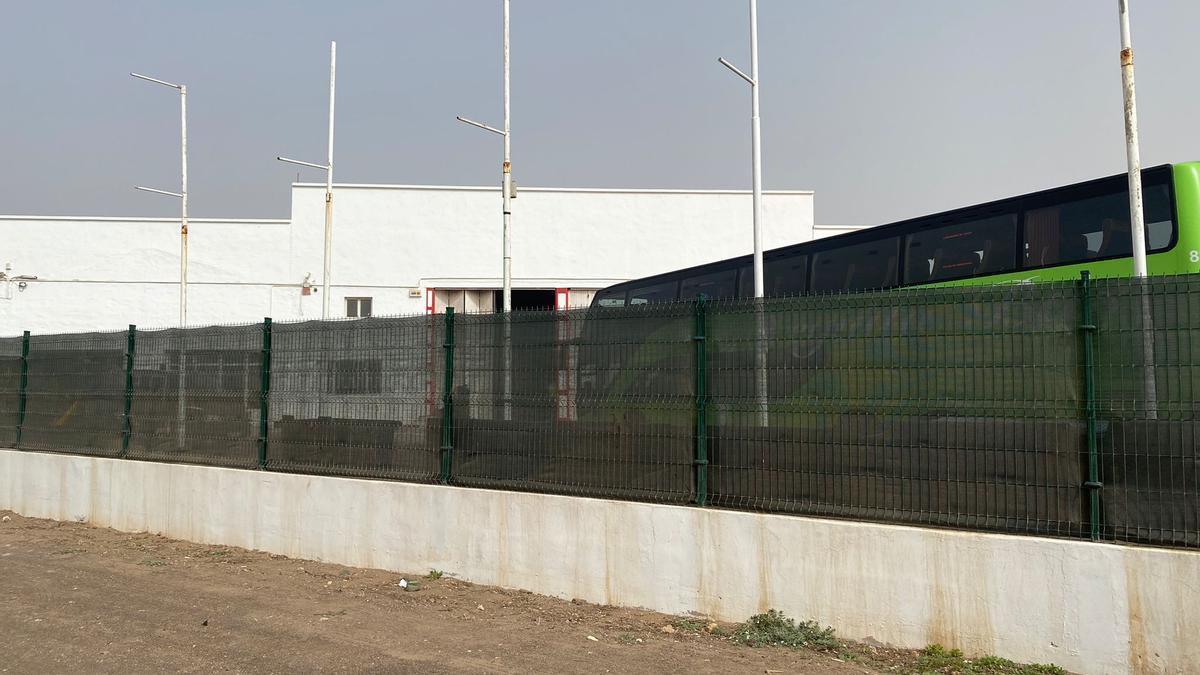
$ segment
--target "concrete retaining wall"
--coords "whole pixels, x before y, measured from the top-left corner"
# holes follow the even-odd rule
[[[769,608],[832,625],[841,636],[917,648],[934,641],[973,654],[991,653],[1022,661],[1052,662],[1077,672],[1200,672],[1200,553],[612,501],[356,479],[296,475],[0,450],[0,506],[31,517],[79,521],[126,531],[147,531],[198,542],[230,545],[355,566],[414,572],[441,568],[465,580],[614,605],[636,606],[677,614],[694,612],[724,620],[739,620]]]

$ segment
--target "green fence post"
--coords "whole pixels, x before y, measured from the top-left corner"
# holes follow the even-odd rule
[[[1103,486],[1099,479],[1099,467],[1095,386],[1095,366],[1094,339],[1097,327],[1093,320],[1090,293],[1090,280],[1089,271],[1081,271],[1080,282],[1082,321],[1080,329],[1083,334],[1084,383],[1088,467],[1088,480],[1082,484],[1088,495],[1089,507],[1090,534],[1092,540],[1100,540],[1100,491]]]
[[[258,449],[258,464],[260,469],[265,469],[267,465],[268,439],[269,433],[269,400],[271,377],[272,321],[271,317],[265,317],[262,326],[262,338],[260,396],[260,411]]]
[[[21,356],[19,366],[18,395],[18,411],[14,447],[20,447],[26,413],[27,401],[28,371],[28,362],[30,331],[24,331],[22,338]]]
[[[440,483],[445,484],[451,483],[452,459],[453,393],[452,395],[454,360],[454,307],[447,307],[445,314],[445,337],[443,346],[445,351],[443,405],[441,429],[441,466]]]
[[[133,374],[136,332],[136,325],[130,324],[128,328],[125,356],[125,376],[122,437],[120,457],[124,457],[127,455],[131,439],[132,424],[131,419],[133,392]]]
[[[695,504],[702,506],[706,505],[708,500],[707,404],[707,385],[706,326],[707,322],[706,311],[707,297],[701,294],[695,304],[695,329],[693,337],[695,348],[695,366],[694,370],[695,386],[695,456],[694,460],[695,480]]]

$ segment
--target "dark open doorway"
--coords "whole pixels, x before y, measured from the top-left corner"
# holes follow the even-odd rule
[[[555,289],[512,289],[512,311],[546,310],[555,308]],[[496,313],[502,311],[503,305],[502,291],[496,290],[494,294],[494,305]]]

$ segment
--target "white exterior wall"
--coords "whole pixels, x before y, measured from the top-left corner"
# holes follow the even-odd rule
[[[819,225],[814,225],[812,239],[818,239],[840,235],[861,230],[872,226],[844,225]]]
[[[833,626],[841,636],[916,649],[935,642],[975,655],[994,654],[1020,661],[1052,662],[1078,673],[1200,673],[1200,552],[991,534],[562,496],[0,450],[0,507],[31,517],[84,522],[125,531],[145,531],[202,543],[230,545],[304,558],[413,574],[439,568],[463,580],[612,605],[647,608],[674,614],[694,612],[728,622],[770,609]]]
[[[177,325],[179,289],[179,223],[178,219],[0,217],[0,265],[12,264],[9,276],[31,275],[38,279],[26,281],[24,290],[16,280],[0,281],[0,335],[12,335],[24,330],[47,332],[119,329],[130,323],[149,328]],[[286,220],[231,220],[199,219],[190,220],[189,322],[199,324],[259,321],[270,304],[272,284],[284,281],[284,266],[261,254],[285,240],[289,224]]]
[[[523,188],[513,203],[513,288],[560,288],[597,289],[625,280],[752,252],[750,193],[730,191],[650,191]],[[373,310],[378,314],[418,313],[425,309],[424,294],[410,298],[408,289],[445,288],[500,288],[502,234],[499,189],[348,185],[335,188],[332,278],[335,287],[332,307],[342,307],[344,297],[377,294]],[[293,191],[290,276],[301,277],[310,271],[316,279],[322,268],[324,185],[300,184]],[[764,198],[764,244],[768,249],[813,238],[813,197],[811,192],[770,192]]]
[[[575,306],[592,290],[629,279],[751,252],[750,195],[745,191],[582,190],[523,188],[513,206],[514,288],[572,288]],[[0,335],[124,329],[130,323],[149,328],[178,324],[179,238],[177,219],[0,216],[0,265],[12,263],[8,276],[33,275],[22,291],[15,280],[0,281]],[[425,289],[500,288],[502,266],[499,188],[340,185],[335,187],[331,316],[344,316],[344,297],[370,296],[375,315],[420,313],[425,310]],[[293,185],[292,220],[190,220],[188,318],[191,325],[256,322],[266,315],[278,320],[320,318],[323,245],[324,185]],[[807,240],[813,237],[813,197],[811,192],[770,192],[764,198],[764,244],[769,248]],[[316,291],[306,297],[300,293],[306,278]]]

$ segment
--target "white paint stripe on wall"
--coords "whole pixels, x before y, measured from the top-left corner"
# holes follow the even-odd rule
[[[985,534],[535,494],[128,461],[0,450],[0,506],[28,516],[85,522],[126,531],[146,531],[198,542],[231,545],[355,566],[414,572],[443,568],[464,580],[607,604],[642,607],[670,613],[695,612],[734,622],[769,608],[834,626],[841,636],[916,648],[935,641],[974,654],[992,653],[1023,661],[1053,662],[1076,672],[1200,672],[1200,553],[1061,540]]]

